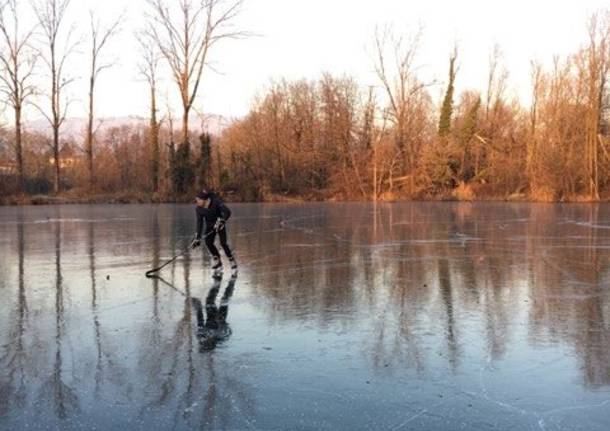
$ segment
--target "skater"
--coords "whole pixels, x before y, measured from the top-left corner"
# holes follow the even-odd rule
[[[203,225],[205,220],[205,230],[203,236],[207,248],[212,257],[212,268],[215,274],[222,272],[223,267],[219,252],[217,248],[214,244],[216,236],[218,233],[221,245],[230,263],[232,272],[237,272],[237,263],[233,254],[227,243],[227,237],[226,222],[231,217],[231,212],[218,195],[212,191],[203,190],[196,195],[196,206],[197,230],[192,245],[192,249],[201,245]]]

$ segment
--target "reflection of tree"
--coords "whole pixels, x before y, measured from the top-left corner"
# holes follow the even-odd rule
[[[509,313],[506,307],[512,305],[510,301],[506,301],[505,295],[508,289],[507,283],[503,283],[503,279],[506,268],[507,262],[491,254],[486,260],[483,295],[484,301],[487,342],[492,360],[500,359],[505,353],[507,341],[507,332],[511,326],[508,317]]]
[[[457,366],[458,354],[457,338],[455,332],[455,323],[453,305],[453,293],[451,280],[451,276],[449,268],[449,263],[447,259],[439,259],[438,264],[438,273],[439,285],[441,296],[447,317],[446,334],[447,348],[451,365],[455,368]]]
[[[91,306],[93,319],[95,343],[96,343],[97,355],[95,378],[96,390],[99,393],[102,376],[103,367],[102,362],[102,352],[100,323],[97,308],[97,294],[95,274],[95,248],[94,223],[89,221],[88,226],[88,249],[90,269],[91,293]]]
[[[158,406],[166,406],[172,398],[178,400],[178,404],[174,418],[176,423],[183,410],[189,407],[189,401],[191,401],[194,382],[194,370],[192,362],[192,351],[193,345],[192,341],[190,317],[190,305],[186,294],[172,284],[159,277],[158,280],[181,293],[187,298],[184,305],[183,314],[170,340],[155,347],[151,353],[158,355],[150,361],[156,371],[162,371],[158,374],[148,373],[153,379],[150,385],[155,386],[159,381],[158,393],[151,405]],[[187,386],[181,397],[178,395],[180,382],[183,375],[181,371],[186,369],[187,376]],[[180,365],[183,354],[185,358],[184,365]],[[160,350],[161,345],[168,346]]]
[[[187,382],[187,386],[179,404],[186,408],[193,405],[193,393],[195,386],[196,371],[193,361],[193,353],[194,344],[191,315],[191,306],[188,300],[191,296],[190,283],[190,269],[191,257],[189,252],[184,256],[183,263],[184,267],[183,269],[186,298],[184,305],[184,318],[181,326],[185,332],[187,349],[186,350]],[[176,415],[176,420],[178,419],[178,415]]]
[[[152,305],[152,317],[150,325],[145,326],[142,336],[137,338],[144,341],[141,350],[141,367],[147,374],[147,381],[152,381],[157,378],[161,373],[160,363],[154,355],[162,344],[162,328],[163,328],[160,311],[159,291],[160,279],[153,276],[152,281],[153,298]],[[155,208],[153,211],[153,219],[150,226],[151,228],[150,236],[152,244],[151,248],[152,256],[151,267],[156,268],[160,266],[161,261],[160,257],[161,239],[158,210]]]
[[[610,384],[610,329],[604,309],[608,300],[607,291],[604,287],[610,268],[608,258],[608,237],[600,235],[599,227],[600,223],[600,206],[596,205],[567,208],[565,216],[568,220],[577,220],[580,224],[555,224],[545,227],[543,231],[539,225],[533,226],[538,230],[529,235],[534,243],[536,237],[546,236],[559,239],[550,244],[539,241],[535,244],[531,244],[532,256],[540,255],[544,258],[532,264],[533,278],[532,295],[534,299],[530,311],[530,334],[535,341],[543,337],[557,342],[562,341],[572,344],[578,357],[582,363],[583,379],[587,386],[596,387]],[[559,219],[563,213],[555,213],[544,217]]]
[[[449,358],[451,367],[464,367],[463,351],[495,361],[516,347],[511,341],[527,325],[529,345],[523,350],[558,345],[574,351],[584,384],[591,389],[610,384],[610,325],[608,283],[610,275],[610,231],[599,226],[608,223],[610,209],[600,206],[472,206],[466,211],[454,204],[396,204],[392,214],[386,204],[378,206],[377,231],[371,227],[372,217],[366,206],[331,206],[323,217],[317,216],[297,223],[298,229],[273,230],[275,221],[253,220],[256,229],[237,244],[243,259],[243,272],[252,280],[252,300],[271,321],[295,323],[353,340],[376,372],[409,369],[422,373]],[[6,294],[2,307],[9,323],[0,344],[0,415],[47,403],[60,418],[73,416],[87,387],[73,380],[92,382],[78,373],[90,371],[98,394],[128,392],[132,385],[141,385],[149,405],[173,413],[175,423],[214,428],[232,428],[255,408],[254,391],[240,376],[242,364],[251,364],[251,356],[243,361],[234,352],[228,316],[229,300],[234,288],[192,282],[200,275],[198,258],[179,260],[174,268],[177,287],[152,279],[150,303],[139,303],[150,314],[137,336],[123,339],[108,331],[104,292],[99,278],[107,227],[94,223],[71,223],[72,233],[61,223],[24,224],[20,212],[8,250],[14,251],[13,272],[0,283]],[[28,287],[43,259],[53,267],[55,279],[51,312],[38,314],[46,295]],[[156,266],[180,244],[179,231],[173,233],[178,239],[166,248],[156,212],[144,234],[151,239],[150,266]],[[114,389],[110,377],[125,361],[111,350],[114,339],[124,347],[137,338],[138,366],[124,372]],[[63,320],[81,297],[68,289],[67,278],[84,274],[84,278],[87,316],[83,319]],[[86,322],[87,343],[75,348],[82,367],[72,367],[68,341],[75,324]],[[77,267],[65,265],[72,238],[83,241],[81,251],[89,251]],[[52,244],[30,248],[29,238],[47,240],[44,230],[48,229]],[[48,338],[43,316],[53,320]],[[534,359],[543,361],[546,350],[536,350]],[[250,255],[264,264],[255,267],[247,262]],[[193,298],[208,288],[206,300]],[[54,252],[54,260],[39,250]],[[164,295],[174,288],[181,294]]]
[[[63,369],[63,338],[65,330],[64,309],[64,290],[62,273],[61,268],[61,221],[56,221],[55,226],[55,290],[56,294],[55,299],[55,329],[56,333],[55,340],[55,359],[51,376],[43,385],[41,395],[44,400],[51,394],[53,407],[58,418],[66,420],[72,411],[78,409],[79,405],[78,397],[76,391],[64,382]]]
[[[121,363],[113,352],[111,344],[107,339],[105,344],[104,339],[106,338],[99,315],[98,298],[98,291],[96,279],[96,251],[95,222],[91,221],[87,223],[88,228],[87,233],[87,247],[89,259],[89,273],[91,288],[91,309],[95,347],[96,363],[94,376],[95,382],[95,393],[99,396],[103,387],[104,379],[109,377],[116,382],[121,382],[125,371],[122,367]]]
[[[19,208],[17,214],[17,244],[18,266],[18,281],[17,298],[14,315],[10,319],[12,324],[8,332],[8,340],[5,353],[0,356],[0,367],[7,371],[7,375],[0,380],[0,418],[16,407],[24,408],[27,396],[26,378],[27,356],[24,337],[28,318],[28,307],[25,286],[25,249],[24,230],[23,209]]]
[[[608,324],[603,310],[604,280],[600,275],[608,269],[608,259],[600,256],[599,247],[598,229],[592,228],[588,237],[589,242],[587,250],[589,255],[587,259],[591,270],[586,272],[586,281],[591,285],[591,294],[588,299],[584,301],[582,308],[583,319],[586,323],[582,338],[576,338],[577,349],[581,351],[580,355],[584,364],[584,378],[588,386],[610,385],[610,324]],[[589,206],[589,223],[593,226],[599,225],[599,205]]]
[[[427,343],[440,331],[446,335],[443,350],[454,366],[458,366],[464,335],[475,331],[483,337],[489,359],[498,360],[504,356],[525,312],[529,317],[531,341],[565,341],[574,347],[582,361],[587,385],[608,384],[610,378],[608,346],[610,342],[607,307],[608,295],[603,286],[609,276],[608,229],[593,228],[608,219],[608,210],[598,206],[406,203],[398,205],[379,204],[375,207],[357,204],[299,209],[299,217],[291,219],[287,211],[282,232],[270,231],[267,223],[258,220],[255,230],[241,246],[250,255],[268,255],[252,277],[254,293],[266,300],[260,304],[272,321],[314,321],[321,330],[333,326],[349,332],[354,315],[365,314],[364,321],[370,319],[373,335],[367,335],[364,348],[376,367],[398,364],[421,369],[429,362]],[[574,220],[581,224],[565,224],[564,220]],[[433,335],[422,337],[422,330]],[[422,327],[422,321],[434,327]]]
[[[355,308],[354,285],[354,274],[364,263],[359,262],[360,256],[353,252],[361,234],[369,235],[370,220],[361,232],[355,232],[348,223],[338,222],[334,212],[320,211],[314,206],[308,212],[305,208],[301,217],[282,221],[282,230],[272,229],[262,220],[257,221],[256,229],[248,244],[248,255],[267,256],[264,265],[259,266],[260,270],[251,273],[253,289],[257,295],[268,300],[271,307],[267,311],[271,320],[301,320],[305,318],[316,318],[321,326],[327,326],[337,319],[336,310],[342,310],[342,323],[346,325],[345,329],[357,321],[354,317]],[[353,215],[355,219],[364,215],[369,216],[367,207],[363,206]],[[295,313],[294,309],[303,311]]]
[[[375,368],[402,366],[413,367],[419,372],[423,371],[425,367],[425,359],[422,350],[422,342],[419,335],[413,330],[417,325],[417,314],[412,308],[404,304],[380,314],[374,323],[372,343],[368,347],[368,351],[373,359],[373,364]],[[397,317],[396,321],[391,317]]]

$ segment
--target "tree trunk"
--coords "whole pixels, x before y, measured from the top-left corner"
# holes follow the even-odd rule
[[[176,192],[176,184],[174,178],[174,174],[176,167],[176,151],[174,143],[172,139],[169,146],[169,173],[171,188],[171,192],[175,194]]]
[[[21,106],[15,106],[15,146],[17,165],[18,172],[21,190],[25,192],[25,177],[23,156],[22,141],[21,118]]]
[[[93,153],[93,124],[94,82],[94,78],[93,76],[90,77],[89,98],[89,108],[87,129],[86,140],[86,150],[88,170],[88,183],[90,193],[93,189],[94,185],[94,176]]]
[[[181,141],[181,143],[185,143],[188,147],[189,143],[188,139],[189,115],[189,108],[185,107],[184,106],[183,117],[182,121],[183,123]]]
[[[381,140],[380,138],[378,142],[377,140],[372,141],[373,149],[373,201],[376,203],[378,199],[378,186],[377,179],[378,175],[377,160],[377,145]]]
[[[151,161],[151,175],[153,192],[158,192],[159,188],[159,170],[160,162],[159,135],[156,114],[156,95],[154,86],[151,86],[151,111],[149,137],[150,141]]]
[[[274,112],[274,141],[277,158],[278,162],[279,174],[279,191],[283,190],[285,182],[285,172],[283,159],[280,145],[279,128],[278,124],[279,116],[276,109]]]
[[[276,140],[276,150],[278,159],[279,169],[279,189],[282,190],[284,189],[285,179],[285,172],[283,159],[281,153],[281,149],[279,145],[279,140]]]
[[[54,126],[53,129],[53,153],[55,165],[54,191],[57,195],[60,189],[60,168],[59,145],[59,132],[58,128]]]
[[[409,181],[409,185],[410,189],[409,192],[410,198],[412,198],[414,193],[415,187],[415,155],[414,150],[415,149],[411,148],[409,154],[409,160],[410,168],[409,177],[410,175]]]
[[[587,135],[588,159],[589,194],[590,200],[599,200],[598,179],[598,156],[597,136],[599,128],[600,108],[598,91],[602,90],[598,89],[597,80],[597,64],[590,65],[591,73],[589,87],[589,129]]]
[[[60,169],[59,146],[59,130],[60,124],[59,99],[59,94],[60,88],[58,84],[58,79],[55,54],[55,44],[54,40],[50,47],[51,65],[51,77],[52,81],[51,92],[52,125],[53,133],[53,143],[52,145],[55,163],[55,172],[54,191],[57,195],[60,189]]]

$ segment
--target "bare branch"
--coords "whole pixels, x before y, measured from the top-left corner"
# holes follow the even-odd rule
[[[49,71],[50,89],[48,96],[50,100],[50,115],[37,107],[50,124],[53,132],[52,146],[55,168],[54,190],[58,193],[60,185],[60,165],[59,161],[60,139],[59,134],[71,101],[66,102],[62,101],[62,92],[76,78],[66,78],[63,74],[66,61],[74,52],[79,43],[78,41],[71,42],[71,38],[74,33],[74,25],[70,26],[69,30],[62,48],[58,44],[58,40],[63,31],[65,15],[71,0],[31,0],[33,9],[38,21],[39,26],[42,30],[43,41],[41,41],[42,47],[39,52]]]
[[[148,32],[170,67],[171,73],[178,89],[183,109],[183,121],[182,140],[186,143],[188,136],[188,114],[193,105],[198,94],[204,69],[208,65],[208,55],[210,48],[220,40],[245,36],[245,32],[234,31],[230,26],[240,12],[244,0],[207,0],[195,3],[185,0],[181,0],[171,10],[164,0],[147,0],[150,11]]]
[[[0,3],[0,32],[3,46],[0,50],[0,71],[5,72],[0,75],[0,92],[6,96],[5,103],[11,106],[14,112],[14,146],[19,176],[22,184],[24,183],[25,175],[22,140],[22,113],[23,107],[27,100],[32,94],[30,82],[36,58],[33,54],[31,47],[31,40],[35,27],[30,28],[23,33],[19,28],[19,13],[17,0],[8,0]]]
[[[111,67],[114,62],[99,64],[102,52],[109,40],[118,33],[120,25],[124,18],[124,13],[109,25],[104,28],[98,19],[96,19],[93,11],[90,11],[90,60],[88,117],[84,149],[87,157],[88,170],[89,174],[89,186],[91,191],[94,186],[93,144],[95,132],[93,129],[94,117],[94,102],[95,86],[98,76],[102,71]]]

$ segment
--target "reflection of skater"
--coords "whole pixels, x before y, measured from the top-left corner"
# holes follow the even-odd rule
[[[222,263],[219,252],[214,244],[217,233],[218,234],[222,248],[229,259],[232,271],[236,272],[237,268],[237,264],[233,254],[227,243],[227,236],[226,223],[231,215],[231,212],[218,195],[211,191],[204,190],[196,195],[196,205],[197,227],[195,238],[192,243],[193,248],[197,247],[201,244],[203,224],[205,220],[205,230],[204,237],[206,246],[212,257],[212,268],[215,273],[222,272]]]
[[[201,351],[206,351],[213,350],[218,344],[227,340],[230,336],[232,332],[227,320],[229,300],[232,297],[237,277],[235,273],[230,279],[218,306],[216,305],[216,301],[221,285],[222,277],[218,276],[214,278],[214,282],[207,295],[205,307],[205,319],[203,313],[203,307],[200,299],[196,298],[191,298],[192,304],[196,311],[197,325],[198,327],[197,336],[199,340]]]

